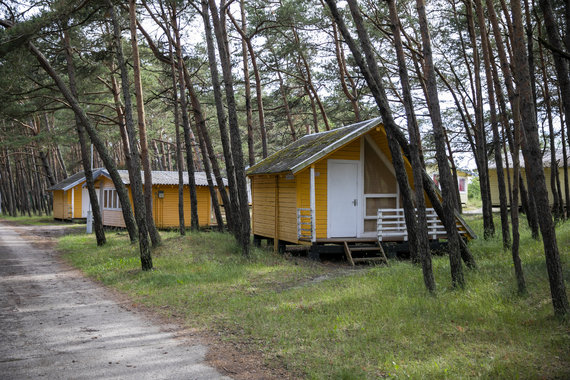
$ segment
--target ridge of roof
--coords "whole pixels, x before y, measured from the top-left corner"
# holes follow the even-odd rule
[[[250,175],[257,174],[266,174],[284,172],[290,171],[294,174],[302,170],[334,150],[360,136],[377,126],[381,124],[381,117],[372,119],[337,128],[327,131],[306,135],[277,152],[254,165],[247,170],[246,174]]]
[[[178,171],[152,171],[152,179],[153,185],[178,185]],[[46,190],[50,191],[57,190],[62,190],[66,191],[85,181],[85,175],[83,171],[80,171]],[[195,172],[195,182],[196,186],[208,186],[207,174],[203,171],[199,172]],[[96,179],[101,176],[104,176],[110,179],[110,176],[108,172],[105,168],[98,168],[93,170],[93,178]],[[130,184],[130,178],[127,170],[118,170],[120,177],[124,184]],[[183,184],[188,185],[189,181],[187,172],[183,172]],[[223,178],[224,186],[228,185],[226,178]],[[142,181],[144,185],[144,173],[141,171]]]

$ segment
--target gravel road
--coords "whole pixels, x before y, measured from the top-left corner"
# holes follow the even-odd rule
[[[129,309],[130,304],[118,302],[114,296],[97,284],[85,278],[77,271],[66,267],[49,248],[34,245],[20,233],[34,227],[13,226],[0,222],[0,379],[46,378],[51,379],[218,379],[228,379],[204,362],[207,347],[176,336],[175,329],[157,325],[141,314]]]

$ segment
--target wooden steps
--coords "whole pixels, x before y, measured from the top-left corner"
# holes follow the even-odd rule
[[[388,266],[388,261],[384,251],[381,244],[379,244],[376,240],[373,245],[356,245],[358,244],[349,245],[349,241],[343,241],[344,249],[346,257],[349,263],[353,266],[357,263],[370,262],[385,262]],[[363,254],[365,255],[361,257],[354,257],[352,253]]]

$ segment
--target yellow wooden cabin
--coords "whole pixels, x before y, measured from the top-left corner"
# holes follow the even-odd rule
[[[497,173],[496,167],[494,164],[489,166],[489,179],[491,194],[491,200],[493,207],[500,207]],[[552,189],[550,184],[552,172],[550,160],[550,155],[548,152],[544,154],[543,165],[544,173],[546,182],[549,201],[551,206],[553,203],[553,198]],[[556,165],[561,184],[562,201],[565,203],[566,195],[564,184],[564,168],[560,164]],[[507,175],[508,175],[511,181],[513,180],[513,175],[512,162],[510,159],[509,162],[510,166],[507,174],[507,168],[503,169],[505,183],[507,184]],[[520,161],[521,166],[520,170],[525,186],[527,185],[526,172],[524,165],[524,160],[521,154]],[[562,157],[557,157],[557,161],[561,161]],[[519,196],[519,206],[521,206],[521,199]],[[510,207],[510,199],[507,199],[508,204]]]
[[[53,193],[53,213],[54,219],[63,220],[83,219],[87,217],[87,213],[90,205],[89,198],[85,184],[85,176],[83,171],[75,174],[47,189]],[[93,176],[99,176],[105,169],[94,169]]]
[[[399,188],[395,176],[385,131],[380,119],[377,118],[329,131],[307,135],[248,169],[247,174],[251,181],[252,207],[252,228],[256,244],[262,239],[273,240],[276,247],[287,243],[311,245],[333,243],[367,241],[407,241]],[[437,221],[432,210],[432,238],[442,237],[442,227]],[[475,236],[460,217],[457,228],[468,237]],[[406,159],[405,164],[413,188],[412,168]]]
[[[457,178],[457,187],[461,203],[464,205],[466,205],[468,201],[468,185],[470,182],[471,174],[464,170],[458,169],[456,170]],[[426,170],[439,189],[439,173],[437,164],[433,164],[431,165],[426,165]]]
[[[178,209],[178,172],[168,171],[152,171],[153,189],[153,215],[155,223],[158,228],[167,228],[178,227],[179,222]],[[89,199],[86,188],[84,173],[80,172],[48,190],[54,191],[54,219],[70,219],[85,218],[90,207]],[[125,227],[122,210],[115,187],[106,169],[96,169],[94,173],[95,185],[102,214],[103,224],[107,226],[118,227]],[[195,180],[197,193],[199,222],[201,226],[208,226],[215,223],[213,216],[211,199],[205,172],[195,172]],[[189,226],[191,212],[188,179],[188,175],[184,172],[184,203],[185,225]],[[130,187],[130,179],[127,170],[119,170],[119,174],[129,193],[132,206],[132,197]],[[73,213],[69,210],[74,209]]]

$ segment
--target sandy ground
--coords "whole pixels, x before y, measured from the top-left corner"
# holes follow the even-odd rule
[[[85,278],[77,271],[62,263],[45,238],[31,238],[30,231],[39,227],[15,226],[0,222],[0,378],[7,379],[39,378],[60,379],[111,379],[115,378],[126,379],[228,379],[205,361],[208,349],[197,338],[186,336],[176,326],[158,323],[132,307],[127,300],[122,301],[101,286]],[[46,235],[66,232],[64,227],[51,227]],[[242,378],[248,375],[241,373]]]

